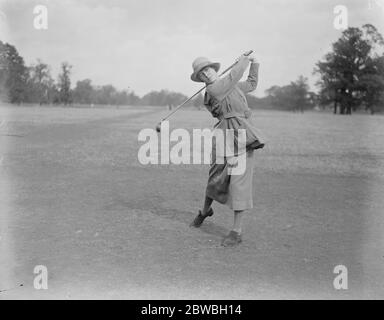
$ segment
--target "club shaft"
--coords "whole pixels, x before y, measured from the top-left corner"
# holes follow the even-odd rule
[[[167,119],[176,112],[183,106],[190,101],[207,87],[205,86],[203,87],[193,95],[178,106],[170,113],[164,118],[161,121],[161,122]],[[222,72],[219,76],[220,77],[234,67],[238,62],[237,60],[235,63],[234,63]],[[249,52],[244,53],[245,56],[247,56],[253,53],[253,50],[247,51]]]

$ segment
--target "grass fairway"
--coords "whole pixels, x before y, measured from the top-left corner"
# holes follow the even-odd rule
[[[153,128],[167,112],[164,108],[79,109],[69,108],[11,107],[2,106],[0,110],[0,210],[1,217],[0,291],[0,299],[19,298],[54,298],[200,299],[329,298],[334,299],[357,298],[384,298],[384,199],[384,117],[366,115],[338,116],[322,113],[297,114],[273,111],[255,111],[256,123],[269,139],[266,148],[256,152],[254,180],[254,209],[245,216],[243,242],[238,248],[224,248],[220,246],[221,237],[227,233],[232,221],[231,210],[218,204],[214,205],[215,214],[199,229],[192,229],[188,226],[202,204],[208,171],[208,165],[141,165],[137,159],[139,144],[137,137],[141,128]],[[171,128],[210,128],[215,122],[206,111],[187,110],[176,113],[171,121]],[[33,289],[34,268],[37,264],[47,266],[49,275],[48,291]],[[334,267],[341,264],[348,268],[348,290],[334,290]]]

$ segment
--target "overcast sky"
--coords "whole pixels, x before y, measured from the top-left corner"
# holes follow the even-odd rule
[[[242,52],[253,49],[261,61],[259,86],[255,95],[264,96],[264,90],[273,85],[284,85],[302,75],[309,77],[312,84],[316,78],[312,74],[315,63],[330,50],[330,46],[340,35],[341,31],[335,29],[333,23],[335,15],[332,11],[336,5],[347,5],[350,25],[360,27],[366,23],[372,23],[384,35],[384,0],[349,0],[344,2],[329,0],[261,0],[113,0],[105,1],[93,0],[1,0],[0,28],[0,39],[16,46],[28,65],[40,58],[52,67],[52,73],[56,78],[61,61],[67,61],[73,65],[73,86],[77,80],[90,78],[95,85],[112,84],[119,89],[129,88],[141,96],[152,90],[168,89],[190,95],[202,86],[192,82],[189,77],[192,71],[192,60],[201,55],[222,63],[223,68],[231,64]],[[48,7],[48,30],[36,30],[33,26],[33,7],[39,3]]]

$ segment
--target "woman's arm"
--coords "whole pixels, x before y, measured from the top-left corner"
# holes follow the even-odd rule
[[[207,87],[208,93],[214,97],[219,101],[223,100],[228,93],[232,90],[242,77],[245,71],[249,64],[249,58],[243,55],[239,59],[238,63],[233,67],[230,73],[226,76],[222,78],[217,80],[212,84]]]
[[[205,92],[204,99],[204,104],[207,109],[212,115],[214,117],[219,118],[222,114],[222,105],[216,99],[211,96],[210,96],[208,92]]]
[[[258,77],[259,63],[255,62],[252,62],[250,68],[248,77],[246,81],[240,82],[238,84],[239,88],[245,93],[247,93],[255,90],[257,86],[258,82]]]

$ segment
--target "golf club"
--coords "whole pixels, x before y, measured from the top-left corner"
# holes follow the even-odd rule
[[[203,87],[193,95],[178,106],[171,112],[158,123],[156,127],[156,131],[159,132],[161,131],[161,123],[167,119],[176,112],[183,106],[188,102],[194,98],[196,96],[207,87],[205,86]],[[238,62],[237,60],[235,63],[234,63],[222,72],[219,76],[220,77],[235,66]],[[248,56],[253,53],[253,50],[247,51],[249,52],[244,53],[245,56]]]

